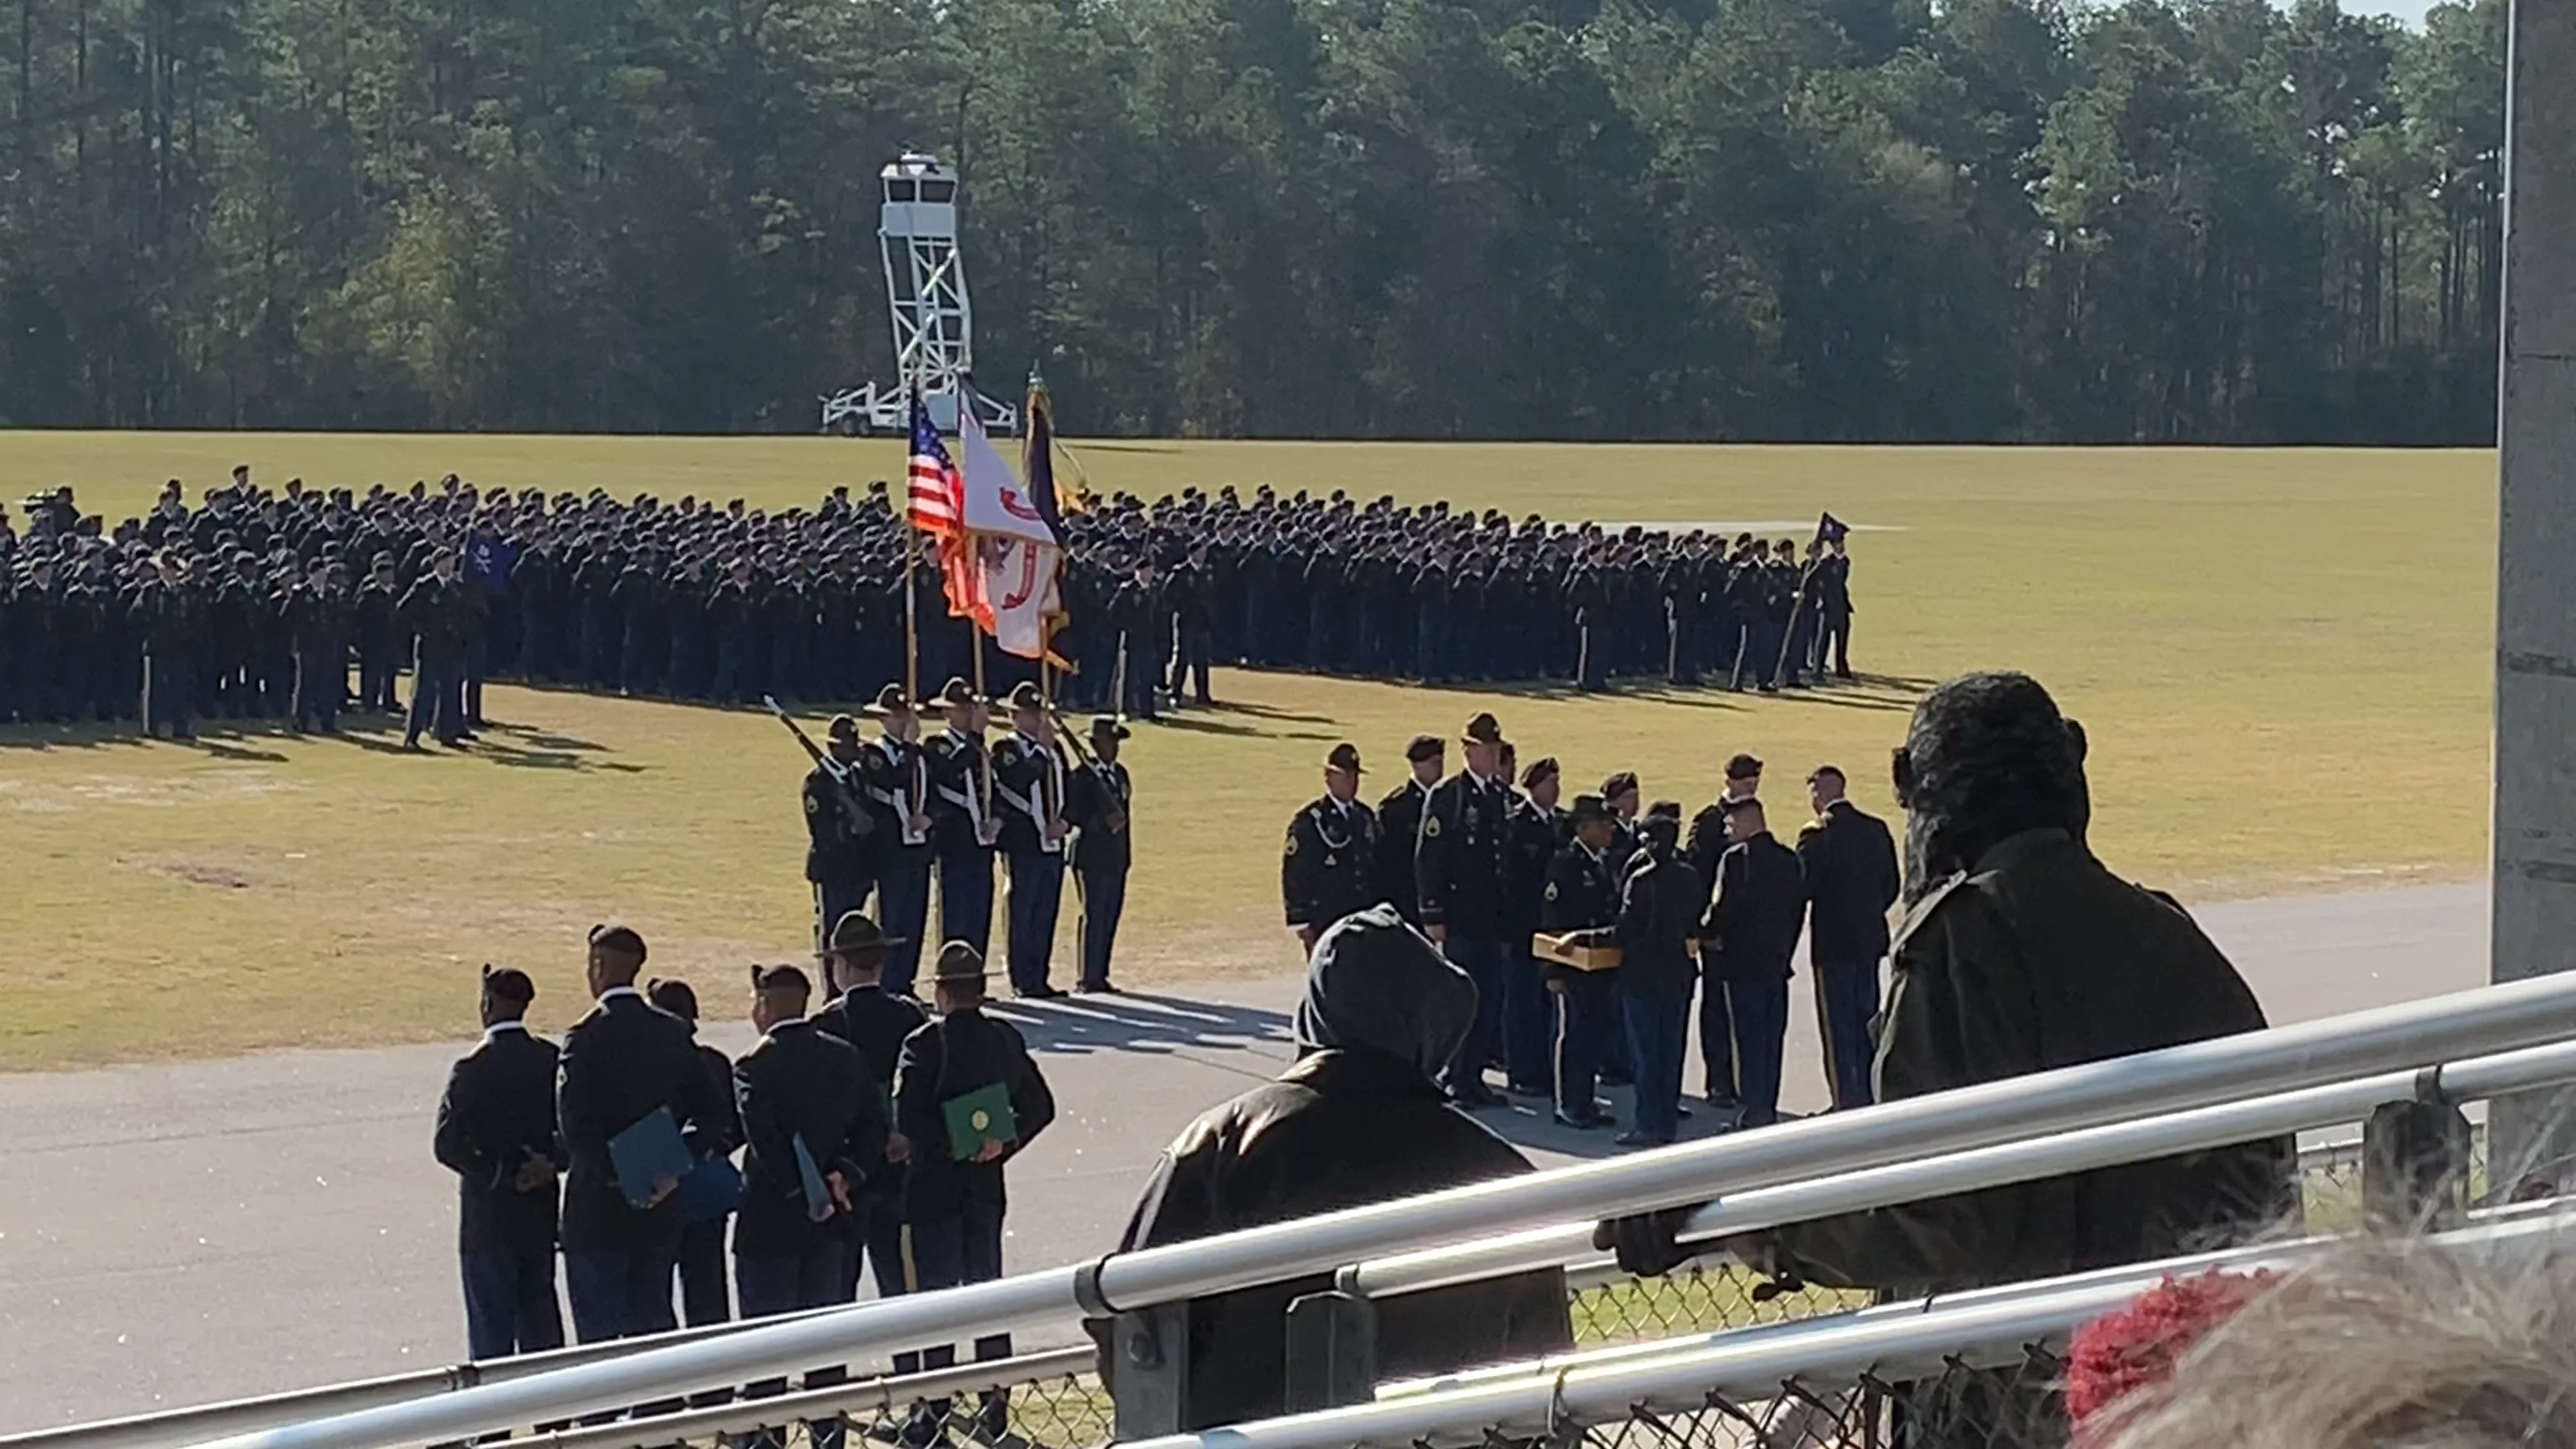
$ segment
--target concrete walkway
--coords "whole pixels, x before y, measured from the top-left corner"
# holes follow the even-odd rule
[[[264,1055],[241,1059],[0,1079],[0,1395],[0,1433],[442,1365],[463,1357],[463,1323],[454,1268],[454,1181],[429,1158],[432,1110],[458,1045]],[[1069,1262],[1111,1246],[1158,1151],[1197,1112],[1272,1074],[1289,1054],[1289,1020],[1301,983],[1285,980],[1008,1008],[1040,1051],[1063,1114],[1015,1170],[1008,1254],[1015,1268]],[[2294,1021],[2473,986],[2487,978],[2484,887],[2447,886],[2221,904],[2198,914],[2254,982],[2275,1022]],[[1486,1119],[1547,1162],[1606,1149],[1605,1135],[1563,1132],[1525,1108]],[[1812,1110],[1825,1099],[1811,1008],[1802,987],[1793,1017],[1787,1107]],[[710,1027],[709,1039],[731,1051],[750,1040],[747,1026]]]

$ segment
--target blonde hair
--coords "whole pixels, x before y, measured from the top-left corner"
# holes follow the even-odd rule
[[[2397,1239],[2363,1242],[2283,1279],[2194,1346],[2169,1379],[2112,1404],[2080,1437],[2094,1449],[2576,1449],[2576,1239],[2560,1231],[2521,1245],[2465,1250]]]

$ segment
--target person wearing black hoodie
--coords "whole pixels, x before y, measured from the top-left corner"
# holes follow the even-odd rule
[[[1477,1006],[1471,981],[1386,904],[1344,917],[1318,940],[1295,1028],[1299,1059],[1279,1077],[1203,1114],[1166,1149],[1121,1241],[1120,1251],[1148,1248],[1525,1173],[1532,1165],[1518,1151],[1448,1102],[1435,1079],[1467,1032]],[[1379,1369],[1385,1379],[1431,1375],[1477,1364],[1533,1358],[1571,1346],[1564,1273],[1551,1269],[1405,1296],[1379,1304]],[[1195,1300],[1189,1307],[1187,1431],[1260,1418],[1285,1410],[1285,1314],[1291,1299],[1331,1289],[1330,1276],[1320,1275]],[[1101,1372],[1115,1393],[1116,1355],[1103,1352]],[[1105,1341],[1106,1322],[1091,1325]]]

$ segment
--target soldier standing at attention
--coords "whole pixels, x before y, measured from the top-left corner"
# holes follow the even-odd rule
[[[1698,1023],[1703,1061],[1703,1098],[1723,1114],[1740,1108],[1735,1088],[1734,1028],[1714,946],[1703,941],[1700,950],[1700,993]],[[1700,881],[1712,890],[1718,880],[1720,860],[1730,844],[1724,812],[1735,802],[1757,797],[1764,763],[1748,753],[1737,753],[1726,762],[1724,785],[1719,799],[1695,813],[1680,849]]]
[[[1872,1104],[1871,1075],[1874,1052],[1870,1031],[1879,1008],[1879,967],[1890,946],[1888,912],[1900,893],[1900,874],[1892,835],[1884,822],[1862,812],[1845,797],[1846,779],[1837,767],[1821,764],[1806,778],[1815,819],[1801,829],[1796,846],[1809,905],[1808,936],[1818,1019],[1834,1106],[1839,1110]]]
[[[1479,712],[1461,733],[1465,767],[1432,789],[1424,803],[1416,855],[1416,883],[1425,934],[1472,980],[1480,996],[1474,1025],[1453,1056],[1443,1084],[1454,1103],[1469,1110],[1500,1106],[1504,1099],[1484,1084],[1483,1071],[1496,1052],[1511,951],[1504,899],[1509,884],[1510,792],[1499,774],[1499,758],[1505,742],[1494,715]]]
[[[454,1064],[439,1106],[433,1142],[435,1157],[459,1179],[459,1248],[471,1359],[477,1362],[561,1347],[564,1335],[555,1290],[557,1183],[563,1152],[557,1141],[553,1097],[558,1049],[527,1030],[523,1019],[536,991],[524,971],[484,967],[479,1011],[485,1029],[480,1046]]]
[[[854,911],[836,922],[825,945],[822,964],[840,996],[814,1015],[820,1029],[851,1044],[861,1054],[879,1100],[887,1104],[890,1123],[893,1080],[903,1041],[927,1019],[920,1003],[884,988],[882,978],[890,947],[904,944],[887,938],[866,915]],[[911,1145],[898,1131],[885,1139],[885,1169],[871,1172],[853,1202],[851,1251],[842,1266],[847,1281],[838,1301],[854,1301],[862,1257],[870,1267],[879,1299],[907,1293],[901,1241],[903,1176]]]
[[[1848,662],[1848,637],[1853,610],[1848,585],[1850,563],[1843,535],[1836,533],[1827,536],[1825,554],[1816,567],[1821,633],[1816,649],[1819,671],[1829,664],[1836,678],[1847,681],[1854,678]]]
[[[818,762],[805,777],[800,792],[809,841],[804,873],[813,890],[816,910],[815,938],[819,947],[835,921],[865,904],[872,884],[873,864],[871,845],[876,823],[865,810],[863,798],[852,805],[861,788],[858,767],[861,750],[854,718],[839,713],[828,723],[826,748],[830,759],[842,768],[838,776]]]
[[[562,1228],[567,1296],[579,1339],[588,1343],[674,1329],[670,1284],[681,1238],[673,1176],[638,1184],[620,1183],[609,1149],[613,1139],[657,1111],[668,1111],[679,1127],[702,1131],[729,1118],[729,1107],[702,1060],[686,1024],[647,1003],[634,985],[648,953],[640,935],[623,925],[600,925],[589,933],[587,979],[598,1004],[564,1036],[555,1095],[559,1131],[568,1155]]]
[[[148,735],[191,741],[198,683],[194,670],[206,639],[206,619],[201,599],[175,552],[165,550],[159,558],[159,577],[141,590],[130,607],[146,654],[145,685],[139,711]]]
[[[998,842],[1008,867],[1008,971],[1015,997],[1047,1000],[1064,994],[1050,982],[1052,948],[1060,906],[1069,826],[1066,818],[1067,778],[1053,720],[1035,684],[1024,681],[1014,687],[1007,701],[1014,731],[995,745],[990,756],[999,825]]]
[[[1015,1028],[984,1013],[986,970],[980,954],[965,941],[950,941],[940,949],[933,978],[938,1014],[905,1041],[895,1080],[896,1128],[910,1144],[911,1165],[906,1188],[906,1216],[917,1290],[927,1291],[995,1280],[1002,1274],[1006,1163],[1047,1128],[1057,1110],[1048,1085]],[[999,1441],[1007,1429],[1008,1391],[987,1390],[976,1423],[988,1444]],[[930,1403],[905,1433],[906,1444],[933,1442],[947,1405]],[[973,1349],[978,1363],[1012,1355],[1008,1333],[977,1339]],[[926,1349],[922,1365],[932,1371],[955,1364],[953,1344]]]
[[[1805,902],[1797,855],[1770,835],[1759,800],[1748,798],[1729,803],[1725,815],[1730,845],[1722,858],[1706,924],[1734,1029],[1733,1051],[1741,1127],[1764,1127],[1776,1121],[1788,1007],[1788,984]]]
[[[1071,852],[1080,906],[1081,971],[1077,989],[1085,993],[1114,993],[1110,972],[1116,932],[1121,919],[1131,858],[1132,784],[1127,768],[1119,761],[1121,746],[1131,733],[1112,716],[1100,715],[1089,721],[1091,762],[1068,778],[1067,814],[1077,829]]]
[[[727,1231],[732,1214],[731,1203],[701,1203],[681,1198],[682,1221],[676,1270],[684,1325],[694,1328],[731,1320],[732,1300],[725,1260]],[[733,1105],[733,1062],[718,1047],[695,1039],[700,1007],[692,987],[683,980],[669,979],[648,982],[643,993],[649,1003],[689,1027],[696,1052],[722,1103],[720,1120],[695,1126],[685,1136],[694,1158],[701,1164],[731,1154],[741,1143],[740,1124]]]
[[[1377,898],[1393,904],[1404,919],[1419,928],[1421,922],[1414,862],[1424,803],[1445,772],[1445,744],[1436,736],[1424,734],[1413,737],[1404,751],[1411,770],[1410,779],[1380,800],[1375,812],[1380,829]],[[1332,925],[1332,920],[1317,922],[1319,931]]]
[[[903,685],[888,683],[862,712],[881,722],[881,737],[860,753],[859,769],[875,824],[871,834],[876,850],[874,877],[878,918],[889,933],[884,969],[886,989],[895,996],[908,996],[917,971],[926,926],[934,848],[933,790],[929,761],[919,741],[919,717]]]
[[[1282,889],[1286,923],[1297,935],[1302,948],[1311,953],[1319,937],[1340,919],[1385,899],[1379,884],[1380,824],[1374,811],[1356,798],[1363,769],[1357,747],[1344,741],[1329,752],[1324,769],[1325,794],[1292,815],[1283,848]]]
[[[1554,961],[1545,965],[1546,988],[1555,999],[1556,1030],[1554,1039],[1555,1121],[1562,1126],[1587,1130],[1608,1126],[1607,1104],[1595,1099],[1605,1036],[1618,1025],[1619,1000],[1615,972],[1584,972]],[[1608,935],[1619,915],[1620,882],[1610,855],[1617,819],[1598,795],[1578,795],[1569,817],[1574,839],[1550,861],[1542,896],[1541,930],[1553,935],[1600,931]]]
[[[1532,954],[1532,938],[1542,929],[1546,914],[1542,902],[1552,861],[1573,838],[1563,810],[1557,807],[1561,785],[1559,766],[1552,757],[1535,762],[1520,774],[1521,791],[1512,798],[1509,855],[1510,884],[1505,896],[1510,917],[1508,934],[1515,954],[1506,997],[1503,1050],[1508,1088],[1517,1095],[1554,1098],[1557,998],[1547,988],[1543,964]]]
[[[288,591],[282,602],[285,625],[292,641],[295,662],[290,729],[299,733],[309,729],[322,733],[336,733],[338,713],[347,685],[348,624],[349,606],[345,594],[333,583],[331,562],[318,557],[311,563],[306,580]]]
[[[1001,823],[993,814],[996,803],[991,765],[983,735],[988,721],[988,701],[976,695],[964,679],[951,678],[928,710],[945,719],[946,729],[928,744],[929,765],[936,798],[934,804],[942,940],[972,944],[980,958],[989,939],[993,886],[993,860]]]
[[[372,560],[370,578],[358,594],[356,624],[359,659],[359,711],[393,713],[399,709],[394,682],[401,663],[401,640],[397,612],[402,593],[392,553],[379,551]]]

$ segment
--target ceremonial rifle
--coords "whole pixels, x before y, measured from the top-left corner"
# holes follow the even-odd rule
[[[1081,765],[1107,778],[1106,772],[1100,770],[1098,763],[1089,750],[1082,744],[1079,732],[1075,731],[1062,711],[1050,703],[1046,708],[1058,727],[1058,736]],[[1126,813],[1113,799],[1106,822],[1113,832],[1123,832],[1126,826]]]
[[[816,765],[833,781],[839,801],[852,819],[855,833],[862,836],[872,833],[873,820],[848,766],[830,756],[827,751],[817,746],[773,696],[764,695],[762,702],[779,722],[783,724]]]

